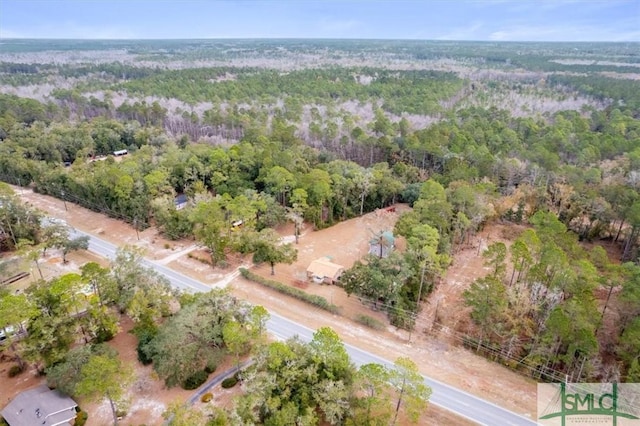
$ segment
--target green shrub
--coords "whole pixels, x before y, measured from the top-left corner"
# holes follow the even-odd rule
[[[255,282],[302,301],[306,302],[326,311],[333,313],[339,313],[339,307],[333,304],[331,304],[323,297],[309,294],[299,289],[288,286],[276,281],[266,279],[249,271],[245,268],[240,268],[240,271],[243,277],[251,281]]]
[[[106,342],[112,340],[115,335],[117,332],[117,328],[114,329],[102,327],[97,331],[94,343],[98,343],[97,344]]]
[[[225,389],[234,387],[238,382],[238,378],[234,375],[223,380],[221,384],[222,388],[224,388]]]
[[[0,426],[9,426],[9,425],[3,417],[0,417]]]
[[[151,342],[157,333],[157,327],[154,325],[143,325],[138,327],[137,327],[132,331],[138,339],[138,343],[136,348],[138,360],[144,365],[152,364],[152,354],[150,353],[148,344]]]
[[[205,367],[204,371],[208,374],[210,374],[214,372],[217,368],[217,364],[213,362],[209,362]]]
[[[144,342],[143,340],[139,341],[136,350],[137,348],[137,355],[139,362],[143,364],[144,365],[148,365],[152,363],[152,358],[148,352],[146,350],[146,343],[148,342]]]
[[[411,314],[403,310],[395,309],[388,310],[388,314],[391,325],[406,330],[413,330],[415,325],[415,318],[412,317]]]
[[[88,418],[88,416],[87,412],[83,411],[79,411],[77,414],[75,419],[74,426],[84,426]]]
[[[382,330],[385,328],[383,323],[369,316],[361,314],[360,314],[356,316],[355,320],[359,323],[373,329],[378,330]]]
[[[196,389],[204,383],[208,379],[208,374],[203,370],[201,370],[188,377],[183,384],[183,388],[186,390],[192,390]]]
[[[209,426],[226,426],[232,423],[229,419],[224,410],[220,409],[221,408],[214,407],[212,412],[206,425]]]
[[[12,378],[22,373],[25,370],[19,365],[15,365],[11,366],[8,372],[8,377]]]
[[[206,403],[207,403],[213,399],[213,396],[211,392],[207,392],[209,393],[206,393],[200,398],[201,402]]]

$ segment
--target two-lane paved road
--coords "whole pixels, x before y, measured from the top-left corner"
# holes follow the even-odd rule
[[[430,402],[480,424],[491,426],[515,425],[532,426],[537,424],[531,420],[453,387],[424,376],[425,383],[433,389]],[[302,339],[307,341],[311,340],[314,331],[304,326],[271,312],[271,318],[267,324],[268,330],[276,337],[286,339],[297,335]],[[157,271],[168,279],[174,287],[191,292],[208,292],[211,287],[146,258],[143,264]],[[74,230],[75,235],[87,235],[90,239],[89,250],[102,256],[113,259],[118,248],[114,245],[82,231]],[[377,363],[392,367],[392,362],[360,349],[351,345],[345,344],[348,353],[355,364]]]
[[[433,391],[430,402],[477,423],[490,426],[523,425],[535,425],[536,423],[531,420],[453,387],[423,375],[426,384],[431,387]],[[304,326],[294,322],[274,313],[270,313],[272,317],[267,324],[269,331],[277,337],[284,339],[297,335],[306,341],[311,341],[314,331]],[[345,343],[346,350],[354,363],[358,366],[369,363],[377,363],[392,368],[393,363],[376,355]]]

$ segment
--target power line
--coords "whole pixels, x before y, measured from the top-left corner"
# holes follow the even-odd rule
[[[467,349],[473,350],[467,347],[469,340],[474,341],[473,337],[453,330],[449,327],[437,321],[437,318],[430,320],[420,316],[420,312],[411,311],[383,301],[378,301],[362,296],[357,295],[353,299],[349,297],[343,304],[347,303],[347,307],[366,307],[366,304],[382,308],[388,313],[392,313],[403,316],[413,321],[413,330],[423,328],[423,331],[430,330],[431,335],[435,329],[440,334],[444,334]],[[479,344],[480,350],[486,354],[515,364],[519,367],[529,372],[532,376],[536,374],[563,381],[567,373],[547,367],[542,368],[533,366],[525,362],[526,358],[522,358],[506,353],[502,350]],[[132,219],[105,206],[101,206],[72,193],[65,192],[65,198],[81,206],[91,206],[94,210],[105,213],[116,219],[120,219],[128,223]],[[301,279],[291,273],[280,271],[278,277],[284,276],[295,281]],[[265,264],[258,264],[253,267],[260,271],[267,271],[271,268]],[[242,257],[237,255],[235,261]],[[342,287],[337,286],[343,291]],[[547,362],[551,360],[547,358]]]
[[[481,344],[479,350],[474,350],[468,346],[470,341],[476,341],[475,338],[464,333],[454,331],[448,326],[434,319],[430,320],[412,311],[408,311],[393,305],[377,302],[377,306],[383,307],[408,316],[414,320],[414,330],[423,328],[424,334],[429,334],[436,340],[438,340],[435,333],[442,335],[443,334],[466,349],[483,353],[487,356],[502,360],[507,361],[511,364],[515,364],[520,371],[525,371],[533,377],[537,376],[544,376],[550,379],[564,381],[566,378],[566,372],[547,367],[534,366],[525,361],[530,354],[525,357],[519,357],[513,354],[506,353],[504,350]],[[365,297],[359,296],[353,299],[350,298],[345,302],[349,304],[346,308],[357,305],[359,307],[365,306],[362,301],[374,304],[374,301]],[[269,269],[264,265],[254,265],[257,270],[267,271]],[[290,273],[281,272],[279,276],[285,276],[289,278],[298,279]],[[542,361],[547,362],[552,361],[545,357]]]

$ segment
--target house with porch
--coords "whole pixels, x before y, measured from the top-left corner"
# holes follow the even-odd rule
[[[49,389],[45,384],[41,386],[24,391],[17,395],[0,413],[7,423],[11,426],[32,426],[39,425],[50,426],[71,425],[77,414],[76,409],[77,405],[75,401],[69,397],[58,391]]]

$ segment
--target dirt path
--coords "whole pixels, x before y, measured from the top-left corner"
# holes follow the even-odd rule
[[[432,321],[436,304],[439,317],[455,320],[452,316],[460,313],[458,298],[465,287],[476,277],[483,274],[482,259],[476,246],[470,246],[456,255],[455,263],[439,287],[430,297],[420,316],[418,329],[410,338],[406,331],[389,326],[382,332],[374,331],[342,317],[311,308],[307,305],[266,289],[237,276],[237,267],[245,263],[245,259],[231,259],[227,269],[214,269],[194,258],[193,241],[188,240],[175,242],[164,239],[152,228],[141,232],[138,241],[135,231],[127,225],[69,203],[67,212],[60,200],[22,190],[23,199],[53,216],[64,219],[71,225],[117,244],[132,244],[145,248],[147,257],[166,262],[169,266],[211,285],[228,283],[238,296],[313,328],[327,325],[336,330],[344,341],[391,360],[401,356],[409,356],[418,364],[422,373],[471,393],[530,418],[535,416],[535,383],[530,380],[455,345],[445,336],[433,337],[424,332]],[[379,211],[338,224],[328,229],[316,231],[306,228],[298,246],[298,260],[292,265],[276,265],[276,276],[271,277],[266,266],[254,268],[255,272],[284,283],[293,284],[305,271],[308,264],[317,257],[328,256],[335,262],[347,267],[366,253],[372,233],[392,228],[403,206],[399,206],[398,211],[393,213]],[[367,309],[354,297],[348,298],[341,288],[334,286],[310,284],[305,291],[322,295],[348,313],[361,312],[387,323],[384,314]],[[460,424],[461,420],[433,407],[432,413],[441,420],[434,424]],[[289,225],[279,230],[282,235],[289,236],[293,233]],[[502,231],[490,229],[484,240]]]

